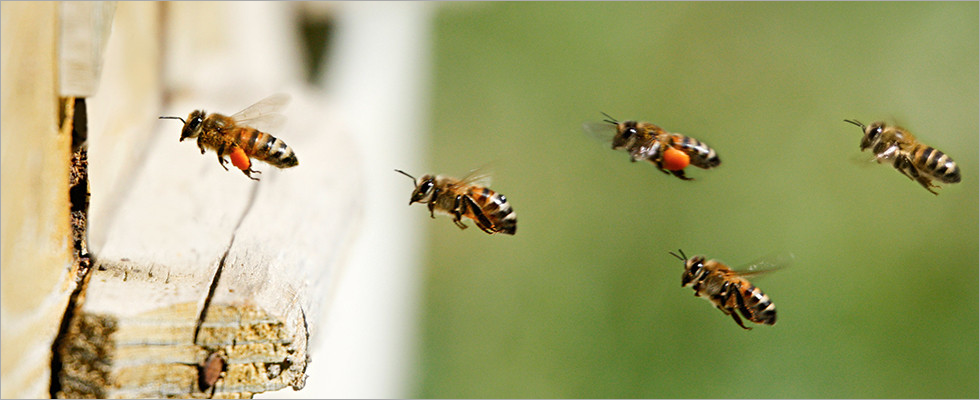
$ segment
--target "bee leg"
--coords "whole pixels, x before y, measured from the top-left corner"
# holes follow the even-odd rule
[[[938,193],[931,188],[938,188],[939,186],[932,184],[932,181],[930,177],[919,174],[912,165],[910,161],[906,160],[906,164],[908,172],[903,171],[903,173],[911,179],[919,183],[923,187],[927,190],[935,195],[938,195]]]
[[[689,181],[694,179],[685,176],[684,170],[677,170],[675,171],[671,171],[672,174],[683,180]]]
[[[435,200],[439,198],[440,192],[440,191],[437,187],[433,192],[431,199],[431,200],[427,205],[428,209],[430,212],[430,218],[435,219],[434,212],[435,204]]]
[[[737,303],[738,307],[738,311],[748,320],[752,321],[754,317],[752,312],[748,308],[745,304],[743,297],[740,295],[736,295],[733,293]]]
[[[462,196],[463,204],[471,210],[476,217],[476,223],[479,228],[489,234],[497,232],[492,229],[493,224],[472,197],[468,196]]]
[[[640,159],[644,159],[643,155],[646,150],[642,147],[641,147],[635,151],[631,151],[630,154],[630,158],[631,162],[635,162]]]
[[[248,178],[253,180],[257,181],[260,179],[251,176],[250,174],[253,173],[261,174],[261,171],[252,170],[250,167],[249,169],[243,170],[242,171]]]
[[[454,199],[453,216],[453,222],[461,229],[466,229],[467,227],[461,220],[462,216],[465,212],[465,204],[461,200],[462,196],[458,195]]]
[[[733,310],[729,312],[729,315],[731,315],[737,324],[741,327],[746,330],[751,330],[752,328],[745,326],[742,321],[739,317],[737,313]]]
[[[899,150],[899,146],[891,146],[883,149],[877,146],[873,149],[876,154],[876,158],[879,163],[882,163],[894,157]]]
[[[650,159],[649,161],[655,165],[662,173],[669,175],[673,172],[668,170],[663,167],[663,160],[661,159]]]
[[[219,164],[219,165],[227,171],[228,171],[228,169],[225,165],[226,162],[228,162],[224,159],[223,158],[220,153],[219,153],[217,157]]]
[[[670,174],[670,171],[666,170],[662,165],[661,161],[650,159],[651,160],[647,160],[652,163],[659,171],[665,174]]]
[[[932,184],[930,178],[924,176],[920,176],[917,180],[924,188],[935,195],[938,195],[938,192],[935,191],[931,188],[936,188],[940,187]]]
[[[893,166],[901,172],[911,180],[916,180],[919,176],[919,175],[912,165],[910,160],[904,156],[899,156],[894,159]]]
[[[731,316],[740,327],[747,330],[751,330],[751,328],[745,326],[735,309],[730,304],[732,297],[735,297],[735,301],[740,310],[746,318],[751,320],[750,316],[751,314],[746,313],[747,309],[744,310],[744,304],[740,296],[736,293],[738,288],[732,287],[731,282],[726,282],[723,286],[719,296],[722,304],[725,304],[725,308],[719,307],[722,311]]]
[[[937,196],[938,193],[931,188],[938,188],[938,186],[932,184],[931,177],[920,175],[910,159],[906,155],[901,155],[897,157],[896,156],[894,164],[895,168],[900,170],[904,175],[917,182],[927,190]]]
[[[732,294],[730,290],[731,284],[730,282],[725,282],[722,286],[717,296],[720,302],[726,306],[725,310],[727,314],[730,310],[731,312],[731,307],[729,303],[731,299],[731,294]]]
[[[225,148],[223,144],[218,148],[216,149],[217,157],[219,164],[223,168],[227,171],[228,171],[228,169],[225,165],[226,161],[223,157],[224,152]],[[203,146],[201,149],[203,155]],[[200,140],[199,142],[198,141],[200,147]]]

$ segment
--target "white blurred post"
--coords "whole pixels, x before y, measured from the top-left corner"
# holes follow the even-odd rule
[[[349,262],[345,268],[331,304],[325,307],[325,318],[312,348],[313,360],[307,371],[309,376],[306,387],[301,392],[279,391],[268,396],[354,398],[403,398],[412,396],[417,343],[416,332],[419,291],[419,260],[424,242],[414,216],[419,210],[407,206],[412,187],[408,178],[394,172],[395,167],[420,175],[428,151],[424,149],[430,66],[430,20],[434,5],[418,2],[345,2],[333,4],[337,23],[328,62],[324,69],[327,94],[363,154],[364,224],[355,241]]]

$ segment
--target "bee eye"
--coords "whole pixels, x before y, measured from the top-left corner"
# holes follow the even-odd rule
[[[193,118],[188,122],[188,127],[192,130],[196,130],[200,125],[203,121],[203,117],[197,116]]]
[[[704,263],[704,259],[699,257],[698,259],[692,260],[690,271],[691,276],[697,276],[703,268]]]
[[[427,193],[432,189],[433,185],[434,184],[430,181],[424,181],[420,186],[420,193]]]
[[[877,136],[881,134],[883,130],[883,126],[875,124],[869,127],[868,135],[869,139],[874,140]]]

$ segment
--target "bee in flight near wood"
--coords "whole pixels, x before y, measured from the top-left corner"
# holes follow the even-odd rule
[[[745,271],[739,272],[716,260],[706,260],[704,256],[694,256],[689,258],[679,249],[680,255],[670,252],[675,257],[685,262],[685,267],[682,277],[682,288],[691,285],[697,297],[702,297],[709,301],[725,314],[731,316],[739,326],[747,330],[751,329],[743,324],[739,314],[754,323],[773,325],[776,321],[776,307],[766,294],[749,282],[746,278],[774,270],[783,267],[793,255],[789,254],[782,255],[775,261],[761,261],[753,264]],[[756,270],[761,266],[765,268]]]
[[[196,110],[190,113],[186,121],[179,117],[160,117],[160,119],[178,119],[184,123],[180,140],[197,138],[197,144],[202,154],[208,149],[215,151],[220,165],[227,171],[225,156],[229,157],[233,165],[238,168],[250,179],[259,180],[250,174],[261,172],[253,170],[251,158],[262,161],[279,168],[289,168],[297,165],[298,161],[294,151],[283,141],[267,133],[260,131],[259,128],[273,129],[285,122],[285,117],[278,112],[290,101],[289,95],[279,94],[264,99],[229,117],[218,113],[207,114],[204,110]]]
[[[516,233],[517,216],[505,197],[477,182],[485,177],[472,173],[462,179],[443,176],[424,175],[417,179],[404,171],[395,169],[395,171],[411,178],[415,186],[410,199],[409,205],[417,202],[427,204],[431,217],[435,218],[435,212],[452,216],[455,224],[461,229],[468,228],[460,219],[466,217],[472,219],[480,229],[489,234],[500,233],[512,235]]]
[[[883,122],[875,122],[867,126],[856,120],[843,120],[861,128],[864,133],[860,146],[861,151],[871,148],[878,163],[891,162],[894,167],[909,178],[921,184],[925,189],[934,194],[939,195],[933,188],[939,188],[931,182],[937,180],[946,183],[956,183],[961,181],[960,170],[952,158],[935,148],[922,144],[909,132],[903,128],[889,125]]]
[[[714,149],[699,140],[680,134],[668,132],[658,126],[648,122],[628,121],[619,122],[607,114],[601,113],[607,118],[600,123],[586,123],[583,127],[586,131],[600,137],[608,137],[611,132],[612,150],[626,150],[630,155],[630,161],[645,160],[655,165],[658,169],[666,174],[672,174],[683,180],[694,180],[685,176],[684,170],[689,164],[704,169],[716,168],[721,161]]]

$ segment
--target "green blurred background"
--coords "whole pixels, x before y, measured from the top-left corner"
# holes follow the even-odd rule
[[[429,166],[432,172],[458,176],[489,163],[494,176],[492,188],[506,195],[520,218],[517,236],[486,235],[474,228],[461,232],[445,216],[426,225],[430,239],[426,257],[419,397],[725,398],[978,397],[978,108],[978,3],[545,3],[443,4],[435,23],[435,67]],[[746,331],[680,283],[682,263],[666,253],[679,248],[738,266],[771,253],[793,252],[797,259],[791,267],[753,281],[778,305],[779,323]],[[600,110],[620,119],[646,120],[705,141],[718,151],[723,163],[714,170],[687,169],[695,181],[683,182],[600,144],[582,131],[582,122],[601,120]],[[943,187],[936,197],[889,166],[872,164],[858,146],[862,132],[844,119],[898,121],[926,143],[950,154],[962,168],[963,182]]]

